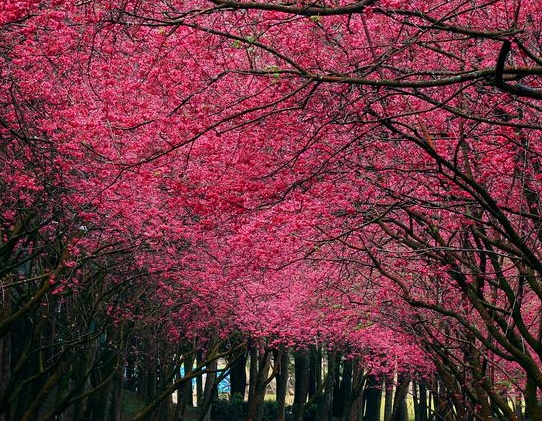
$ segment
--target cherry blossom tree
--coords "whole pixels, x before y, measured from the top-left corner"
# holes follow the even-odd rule
[[[538,400],[542,388],[540,290],[540,82],[540,14],[535,1],[508,0],[427,2],[395,0],[293,2],[216,0],[210,1],[6,2],[0,14],[1,255],[2,303],[2,384],[23,388],[3,387],[1,401],[5,419],[49,419],[60,414],[87,416],[105,396],[113,403],[133,343],[143,344],[147,377],[153,379],[146,408],[135,419],[143,419],[221,355],[235,354],[246,342],[259,352],[263,384],[280,369],[270,367],[272,350],[303,349],[318,343],[361,363],[368,375],[436,373],[441,390],[438,414],[445,419],[518,419],[510,400],[521,395],[532,420],[542,420]],[[179,379],[178,368],[197,353],[205,355],[192,373]],[[118,405],[112,405],[106,417],[115,418]],[[169,419],[169,409],[160,408],[162,419]],[[82,349],[86,360],[73,359]],[[23,329],[29,336],[13,339]]]

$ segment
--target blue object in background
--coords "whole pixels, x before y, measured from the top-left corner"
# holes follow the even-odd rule
[[[230,379],[228,374],[218,385],[217,387],[218,389],[218,393],[229,393],[231,392]]]
[[[230,378],[229,373],[222,381],[221,380],[217,386],[218,392],[218,393],[223,394],[230,393],[231,391]],[[180,369],[180,373],[181,377],[185,375],[185,371],[183,366]],[[196,387],[196,378],[194,378],[190,381],[192,382],[192,387]]]

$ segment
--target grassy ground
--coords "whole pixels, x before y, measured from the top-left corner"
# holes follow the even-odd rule
[[[143,408],[144,404],[140,397],[139,398],[135,392],[124,390],[123,393],[122,421],[130,421],[137,413],[137,412]],[[187,421],[196,421],[198,418],[198,408],[187,407]],[[407,400],[409,419],[414,420],[414,411],[412,398],[408,397]],[[266,395],[266,399],[270,400],[274,400],[275,396],[273,395]],[[382,415],[383,417],[384,408],[382,404]],[[292,402],[288,402],[290,405]],[[293,398],[289,400],[293,400]]]
[[[121,421],[129,421],[143,408],[144,404],[143,400],[139,397],[137,395],[135,392],[124,390],[123,393],[122,416]],[[196,421],[198,418],[198,408],[187,407],[186,410],[187,421]]]
[[[123,392],[122,421],[130,421],[137,413],[143,407],[143,403],[141,399],[137,395],[135,392],[124,390]]]

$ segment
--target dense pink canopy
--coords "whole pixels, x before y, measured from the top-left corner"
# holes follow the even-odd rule
[[[522,319],[518,326],[501,318],[496,329],[518,331],[518,337],[537,337],[541,292],[534,280],[523,290],[521,276],[540,277],[539,198],[542,188],[540,115],[535,93],[515,98],[505,91],[521,78],[535,91],[539,87],[540,61],[536,35],[541,21],[535,2],[445,2],[409,1],[321,2],[317,5],[217,1],[186,2],[1,2],[1,136],[14,139],[2,145],[2,230],[10,230],[22,208],[38,208],[44,225],[56,236],[58,223],[71,248],[64,265],[75,265],[106,247],[130,249],[133,268],[146,273],[132,288],[149,291],[162,322],[168,325],[172,340],[237,332],[275,344],[302,346],[317,342],[369,356],[377,372],[395,366],[420,369],[432,368],[424,342],[458,344],[470,324],[478,341],[492,332],[484,315],[493,307]],[[487,353],[515,362],[510,347],[490,344]],[[52,294],[77,286],[77,272],[66,282],[51,281]],[[137,301],[129,306],[110,310],[119,318],[137,317]],[[513,51],[504,56],[504,42],[513,41]],[[470,294],[478,295],[483,308],[477,309]],[[64,209],[64,221],[54,219],[58,208]],[[507,67],[499,70],[498,57],[505,57]],[[506,71],[506,81],[499,81],[499,71]]]

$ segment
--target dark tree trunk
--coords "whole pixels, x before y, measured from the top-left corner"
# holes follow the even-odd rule
[[[178,392],[178,396],[176,412],[176,417],[180,419],[184,419],[186,415],[186,410],[187,406],[191,407],[194,405],[193,398],[193,390],[192,381],[188,381],[183,384],[181,388]],[[195,358],[194,354],[190,354],[190,355],[183,363],[184,367],[184,371],[185,375],[191,372],[193,368]]]
[[[11,354],[13,358],[10,376],[11,380],[6,387],[6,402],[0,402],[1,407],[6,404],[8,419],[17,420],[21,420],[31,404],[35,396],[36,397],[47,380],[46,376],[50,375],[50,373],[45,373],[40,368],[43,364],[43,351],[39,352],[34,352],[35,349],[40,348],[39,338],[42,332],[46,318],[41,318],[36,324],[27,319],[18,320],[14,325],[14,331],[20,333],[12,336],[11,345],[12,345]]]
[[[395,392],[393,403],[393,407],[391,421],[408,421],[407,403],[406,399],[410,382],[410,378],[406,375],[402,373],[398,375],[398,383]]]
[[[231,395],[231,399],[237,399],[244,400],[246,388],[247,378],[246,371],[247,353],[243,353],[233,362],[230,368],[230,377]]]
[[[308,377],[309,355],[307,351],[297,351],[294,353],[295,375],[295,383],[293,409],[293,417],[294,421],[303,421],[304,406],[307,400],[308,392],[308,383],[309,375]]]
[[[369,374],[367,378],[366,386],[363,393],[365,406],[364,411],[363,421],[380,421],[381,408],[382,396],[382,379],[378,377],[373,374]]]
[[[89,408],[92,414],[92,419],[98,420],[107,420],[108,418],[111,399],[111,392],[112,386],[110,382],[89,397]],[[100,361],[103,365],[92,382],[94,387],[98,386],[114,369],[114,350],[108,347],[100,353]],[[149,381],[148,393],[154,393],[154,383]],[[149,394],[149,398],[153,395]],[[147,378],[152,378],[152,375]]]
[[[308,393],[309,399],[313,398],[315,394],[321,392],[322,382],[322,354],[320,349],[313,345],[310,349],[309,381],[308,388]]]
[[[390,421],[392,416],[393,408],[393,397],[394,393],[393,384],[393,378],[389,376],[385,376],[385,396],[384,417],[384,421]]]
[[[7,401],[8,393],[9,393],[8,386],[11,369],[11,360],[12,356],[11,351],[11,332],[9,331],[0,338],[0,407],[4,408],[3,402]],[[0,309],[0,320],[5,319],[8,317],[11,311],[11,289],[7,286],[11,277],[6,277],[5,281],[6,287],[3,293]],[[4,409],[1,409],[0,417]]]
[[[253,385],[249,394],[247,421],[260,421],[263,417],[263,405],[265,398],[266,387],[269,381],[268,376],[271,358],[271,354],[269,350],[260,355],[256,349],[256,355],[251,354],[251,359],[255,356],[256,367],[254,372],[251,360],[251,383]],[[252,381],[252,376],[255,375],[254,381]]]
[[[342,396],[344,400],[343,411],[343,419],[348,420],[349,418],[353,400],[357,395],[354,394],[353,385],[353,372],[354,360],[346,360],[343,365],[343,370],[340,389]]]
[[[122,385],[123,375],[120,366],[117,366],[115,374],[112,381],[111,390],[111,402],[109,410],[109,419],[112,421],[117,421],[121,419],[122,397]]]
[[[203,380],[202,376],[197,376],[196,381],[196,404],[199,409],[203,404],[203,400],[204,390]],[[196,363],[198,367],[202,364],[203,355],[201,351],[198,351],[196,357]]]
[[[331,352],[328,355],[328,371],[324,381],[323,389],[323,393],[317,398],[316,405],[316,421],[329,421],[331,418],[331,412],[333,394],[335,378],[334,373],[336,369],[336,358],[335,353]]]
[[[250,401],[255,394],[257,380],[258,372],[258,349],[252,346],[249,350],[250,359],[249,364],[249,381],[248,400]]]
[[[359,362],[360,361],[355,361],[353,368],[353,377],[352,396],[349,416],[347,421],[362,421],[363,419],[364,398],[364,388],[366,383],[364,375],[364,371]]]
[[[341,361],[341,357],[338,355],[337,360],[335,374],[335,384],[333,396],[332,413],[335,420],[342,421],[348,415],[352,392],[352,361]]]
[[[428,421],[428,411],[429,407],[428,404],[427,387],[423,380],[418,380],[413,386],[414,391],[415,389],[416,395],[414,401],[415,421]]]
[[[542,421],[542,408],[539,404],[537,394],[538,389],[536,385],[536,382],[531,375],[528,374],[525,389],[525,396],[526,416],[530,416],[529,417],[531,421]]]
[[[211,409],[212,404],[214,396],[214,392],[216,388],[216,371],[218,366],[218,362],[216,359],[209,362],[206,368],[207,370],[204,389],[200,412],[199,421],[210,421]]]
[[[523,420],[523,413],[522,408],[523,404],[521,398],[519,397],[515,397],[514,402],[514,411],[516,415],[516,416],[519,420]]]
[[[284,350],[282,353],[278,352],[274,352],[275,364],[279,364],[276,377],[276,394],[277,410],[278,412],[277,417],[277,421],[285,421],[286,413],[285,412],[287,391],[288,387],[288,370],[289,354],[287,350]]]

